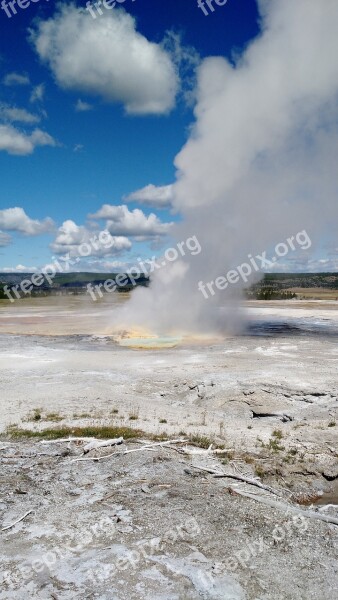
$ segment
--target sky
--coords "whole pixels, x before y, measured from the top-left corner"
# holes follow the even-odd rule
[[[73,270],[106,271],[123,270],[137,260],[159,254],[174,243],[174,230],[186,215],[174,198],[177,169],[184,170],[177,159],[194,137],[194,125],[201,117],[201,71],[211,57],[222,57],[230,65],[239,65],[249,46],[262,35],[262,11],[255,0],[232,0],[213,2],[213,13],[205,2],[199,7],[197,0],[126,0],[108,8],[101,5],[101,13],[90,3],[56,3],[51,0],[18,0],[11,8],[5,1],[0,4],[0,174],[0,271],[34,271],[65,255],[76,256],[79,245],[87,243],[102,231],[109,231],[112,244],[91,249],[88,258],[82,257]],[[297,262],[294,257],[280,262],[279,270],[338,270],[337,249],[329,235],[320,235],[312,254]],[[226,205],[216,216],[227,224],[228,216]],[[231,152],[225,132],[220,152]],[[217,88],[220,75],[216,72],[209,89]],[[230,106],[227,115],[231,124],[231,111],[237,108]]]

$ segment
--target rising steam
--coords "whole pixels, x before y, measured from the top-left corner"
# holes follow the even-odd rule
[[[337,169],[338,139],[337,103],[338,83],[338,5],[336,0],[259,0],[261,19],[261,33],[234,64],[223,58],[216,57],[205,59],[199,69],[195,122],[189,139],[176,158],[177,176],[174,205],[183,218],[173,233],[178,241],[196,235],[203,249],[198,256],[185,258],[154,274],[151,289],[137,289],[118,321],[125,326],[143,325],[155,331],[207,332],[224,330],[234,323],[234,297],[242,285],[221,292],[207,301],[197,289],[199,280],[210,281],[245,261],[248,255],[265,250],[301,230],[306,230],[313,241],[312,251],[321,243],[329,244],[337,232]],[[218,306],[228,306],[221,312]]]

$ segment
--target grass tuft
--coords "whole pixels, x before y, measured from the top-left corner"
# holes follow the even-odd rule
[[[27,420],[32,422],[36,421],[36,422],[41,420],[42,418],[42,411],[40,408],[36,408],[28,415]]]
[[[190,435],[189,438],[189,442],[193,445],[204,449],[208,449],[213,443],[213,441],[205,436],[197,435]]]
[[[50,421],[57,422],[64,420],[64,417],[63,417],[57,413],[48,413],[45,418],[46,421]]]

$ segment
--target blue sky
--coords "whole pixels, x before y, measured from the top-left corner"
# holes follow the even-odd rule
[[[1,167],[0,214],[0,270],[40,268],[54,257],[75,251],[76,245],[87,240],[91,232],[107,228],[117,241],[112,252],[93,256],[79,265],[79,269],[108,270],[132,263],[137,256],[147,257],[169,245],[171,223],[180,220],[180,213],[171,209],[169,185],[175,181],[174,159],[188,139],[194,116],[195,70],[205,57],[222,56],[233,62],[260,32],[256,0],[229,1],[206,16],[195,0],[130,0],[94,19],[83,9],[86,3],[71,4],[40,1],[21,9],[9,19],[4,10],[0,11],[1,38],[0,43],[0,161]],[[112,36],[116,32],[116,39],[103,42],[104,34]],[[72,42],[78,34],[82,39]]]
[[[191,102],[185,102],[181,96],[169,114],[126,115],[122,102],[107,102],[102,97],[76,90],[63,89],[56,82],[50,68],[42,63],[28,39],[28,29],[35,26],[38,19],[43,21],[53,17],[57,9],[54,3],[41,0],[9,18],[1,11],[0,67],[2,80],[0,102],[7,106],[21,108],[41,118],[38,123],[28,124],[20,122],[12,123],[19,130],[28,133],[38,126],[55,140],[55,145],[36,147],[31,154],[16,155],[4,150],[0,153],[1,169],[1,208],[22,207],[29,218],[41,220],[48,216],[59,226],[69,218],[79,225],[85,224],[88,213],[95,213],[102,204],[123,204],[122,197],[148,184],[163,185],[172,183],[175,177],[174,158],[186,140],[188,127],[193,118]],[[186,0],[179,2],[159,2],[155,0],[126,0],[122,8],[136,19],[138,31],[150,41],[161,43],[167,32],[172,31],[180,35],[181,45],[193,47],[202,58],[213,54],[230,55],[235,48],[240,49],[249,39],[257,34],[257,9],[254,0],[245,0],[239,13],[235,0],[206,17],[193,0]],[[1,248],[0,269],[15,267],[20,264],[26,266],[38,266],[49,261],[53,254],[48,247],[55,238],[55,230],[44,235],[30,236],[11,230],[12,244]],[[110,260],[132,260],[132,255],[150,256],[152,240],[137,242],[132,241],[132,249]],[[158,211],[156,207],[142,206],[143,213],[155,212],[163,222],[179,219],[166,209]],[[27,84],[4,85],[4,78],[13,72],[29,79]],[[42,99],[31,103],[30,98],[33,90],[42,84],[44,92]],[[75,110],[78,100],[89,105],[91,110]],[[92,26],[97,24],[87,11],[86,16]],[[127,205],[131,211],[139,204],[131,203]]]

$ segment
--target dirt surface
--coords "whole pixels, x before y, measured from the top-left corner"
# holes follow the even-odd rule
[[[319,520],[318,515],[337,519],[338,491],[337,415],[338,403],[337,304],[312,304],[252,303],[251,322],[243,335],[210,342],[186,341],[174,348],[143,350],[121,347],[108,334],[77,334],[86,318],[82,312],[70,335],[62,335],[73,313],[69,306],[40,313],[37,306],[15,321],[13,333],[0,335],[1,436],[0,443],[0,519],[2,583],[0,599],[55,598],[145,599],[149,600],[232,599],[266,600],[319,598],[326,600],[338,598],[337,559],[337,525]],[[141,439],[113,448],[103,448],[83,455],[83,444],[10,439],[19,427],[37,432],[49,428],[101,427],[106,425],[143,430]],[[180,437],[189,440],[188,455],[166,447],[142,448],[147,436]],[[276,495],[232,478],[215,478],[195,466],[246,476],[276,490]],[[58,335],[18,335],[23,320],[39,319]],[[95,321],[106,327],[108,311],[96,312]],[[223,449],[223,455],[206,454],[209,445]],[[101,461],[91,459],[114,453]],[[297,507],[308,514],[293,513]],[[255,495],[252,499],[237,493]]]
[[[200,598],[226,600],[337,599],[337,526],[303,518],[285,510],[268,508],[253,500],[237,496],[236,489],[251,491],[255,488],[227,479],[218,479],[192,468],[191,464],[224,469],[217,459],[203,456],[181,457],[175,450],[162,448],[141,451],[141,444],[127,444],[127,448],[140,450],[123,456],[119,446],[114,456],[100,461],[72,462],[83,453],[78,445],[65,443],[47,444],[22,442],[4,444],[1,451],[2,473],[1,509],[3,526],[10,524],[30,510],[34,511],[11,529],[1,532],[2,591],[0,599],[53,598],[66,599],[70,598],[192,600]],[[230,461],[225,469],[251,473],[250,465]],[[111,448],[94,452],[94,456],[112,453]]]

